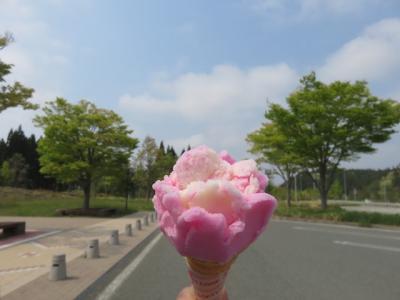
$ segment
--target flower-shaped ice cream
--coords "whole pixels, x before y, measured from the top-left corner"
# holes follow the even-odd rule
[[[176,248],[181,255],[214,262],[226,262],[249,246],[264,230],[276,206],[276,199],[264,191],[268,182],[267,177],[258,170],[256,164],[253,160],[245,160],[237,162],[225,151],[219,154],[205,146],[200,146],[184,153],[178,160],[171,174],[153,185],[155,192],[153,200],[158,216],[160,228]]]

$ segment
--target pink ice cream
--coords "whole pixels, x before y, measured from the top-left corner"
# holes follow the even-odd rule
[[[159,226],[166,236],[176,248],[181,255],[208,261],[225,262],[238,254],[246,248],[263,232],[276,206],[276,199],[264,191],[268,183],[267,177],[258,170],[254,160],[245,160],[237,162],[225,151],[219,154],[205,146],[200,146],[184,153],[177,161],[171,174],[156,182],[153,186],[155,193],[153,202],[158,215]]]

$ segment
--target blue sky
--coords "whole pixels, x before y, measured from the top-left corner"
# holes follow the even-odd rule
[[[6,79],[10,81],[17,80],[36,89],[34,101],[41,104],[59,95],[73,102],[84,99],[95,102],[98,106],[112,109],[121,114],[139,138],[149,135],[175,146],[178,151],[186,145],[208,144],[218,150],[226,149],[238,158],[248,157],[245,135],[261,125],[267,101],[283,103],[286,96],[295,89],[301,76],[314,69],[323,81],[366,79],[375,95],[400,100],[400,2],[396,0],[248,0],[226,1],[173,1],[49,0],[0,0],[0,31],[11,31],[15,37],[15,42],[0,53],[2,60],[15,64],[14,73]],[[345,166],[381,168],[399,165],[400,134],[395,134],[391,141],[380,146],[376,154],[365,156]],[[32,125],[32,118],[37,112],[23,111],[17,108],[5,111],[0,117],[0,136],[5,137],[10,128],[22,124],[26,132],[40,135],[40,131]]]

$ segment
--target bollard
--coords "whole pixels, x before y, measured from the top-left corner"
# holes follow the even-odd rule
[[[151,213],[150,214],[150,220],[153,224],[155,221],[155,216],[153,212]]]
[[[144,220],[144,224],[145,226],[149,226],[149,219],[148,215],[145,215]]]
[[[67,278],[66,271],[66,255],[64,254],[57,254],[59,255],[54,255],[52,258],[52,263],[50,269],[49,276],[49,280],[53,281],[64,280]]]
[[[136,219],[136,228],[138,231],[142,230],[142,226],[141,221],[139,218],[137,221]]]
[[[125,234],[128,236],[132,236],[132,225],[130,224],[126,224],[125,229]]]
[[[98,239],[94,239],[89,241],[86,251],[86,258],[91,258],[89,259],[98,258],[100,257],[99,252],[99,241]]]
[[[109,241],[111,245],[118,245],[119,243],[119,235],[118,230],[112,230],[111,233],[110,237],[110,241]]]

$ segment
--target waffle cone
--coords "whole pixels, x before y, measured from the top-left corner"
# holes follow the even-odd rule
[[[236,257],[232,259],[225,263],[221,263],[206,261],[199,260],[191,257],[186,257],[186,259],[189,275],[190,276],[196,299],[201,300],[205,299],[210,300],[218,300],[222,299],[224,291],[224,283],[230,268],[234,261]]]

